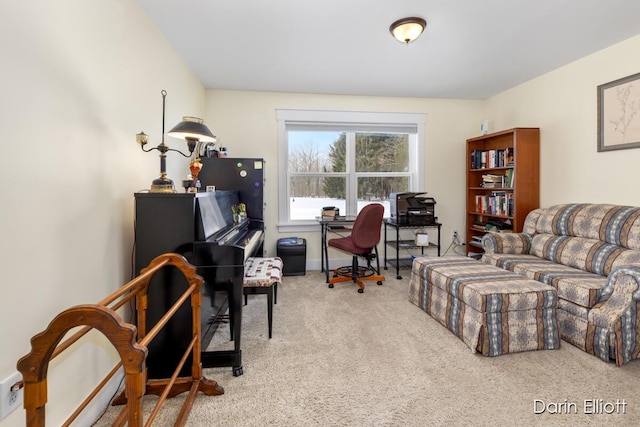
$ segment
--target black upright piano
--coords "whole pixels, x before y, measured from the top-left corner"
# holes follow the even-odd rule
[[[135,193],[135,271],[136,275],[158,255],[168,252],[183,254],[205,280],[202,292],[201,323],[202,339],[202,367],[232,366],[235,376],[242,374],[241,333],[242,298],[242,281],[244,270],[244,261],[251,256],[262,256],[264,239],[264,224],[262,218],[250,218],[239,223],[234,222],[231,207],[242,201],[238,190],[194,193]],[[168,378],[188,345],[192,328],[190,307],[187,301],[151,343],[147,360],[148,378]],[[148,325],[154,325],[171,306],[188,285],[184,277],[171,267],[157,273],[150,284],[148,298]],[[214,298],[222,292],[227,295],[234,342],[234,350],[206,351],[215,330],[213,323],[221,306]],[[180,375],[189,375],[187,370]]]

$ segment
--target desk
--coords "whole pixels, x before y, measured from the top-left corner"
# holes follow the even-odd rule
[[[349,234],[354,222],[355,222],[356,216],[339,216],[331,219],[319,216],[314,218],[321,226],[321,271],[325,273],[327,284],[329,280],[328,251],[327,236],[329,232],[333,232],[339,235],[346,235],[339,232],[341,231]]]
[[[396,274],[396,279],[403,279],[399,272],[400,268],[400,250],[420,248],[422,254],[424,254],[424,248],[426,247],[437,248],[437,255],[440,256],[440,234],[442,224],[436,222],[429,225],[405,224],[401,224],[389,218],[385,218],[383,221],[385,226],[384,237],[384,269],[387,270],[387,245],[394,248],[396,252],[395,260]],[[428,246],[417,246],[414,239],[406,240],[401,240],[400,235],[400,229],[428,229],[430,228],[437,228],[437,244],[429,242]],[[395,228],[395,240],[388,240],[387,233],[387,227]]]

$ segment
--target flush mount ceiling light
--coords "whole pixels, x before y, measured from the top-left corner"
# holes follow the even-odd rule
[[[400,42],[408,44],[417,39],[423,32],[427,24],[424,19],[416,17],[410,17],[396,20],[389,28],[392,35]]]

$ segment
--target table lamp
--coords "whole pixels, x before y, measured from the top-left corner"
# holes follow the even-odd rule
[[[196,159],[199,158],[199,144],[205,142],[209,143],[216,142],[216,138],[203,122],[203,120],[195,117],[185,116],[182,121],[169,131],[166,135],[186,140],[189,154],[183,153],[177,149],[169,148],[164,139],[165,133],[165,108],[167,91],[163,90],[161,92],[163,100],[162,125],[162,142],[156,147],[145,149],[144,147],[148,142],[149,136],[143,132],[136,135],[136,141],[141,147],[142,151],[147,152],[158,150],[160,153],[160,176],[153,181],[149,192],[156,193],[171,193],[175,192],[174,184],[172,180],[167,177],[166,168],[166,158],[167,152],[172,151],[177,152],[185,157],[190,157],[195,152]]]

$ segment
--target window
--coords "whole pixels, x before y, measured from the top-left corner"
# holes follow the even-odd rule
[[[341,215],[356,215],[364,205],[374,202],[385,204],[385,216],[389,216],[389,193],[405,191],[419,191],[423,183],[423,140],[422,131],[425,121],[425,114],[403,113],[377,113],[299,110],[278,110],[280,162],[286,169],[281,167],[279,179],[279,226],[290,231],[308,229],[308,225],[318,226],[314,218],[320,214],[322,207],[331,206],[339,208]]]

